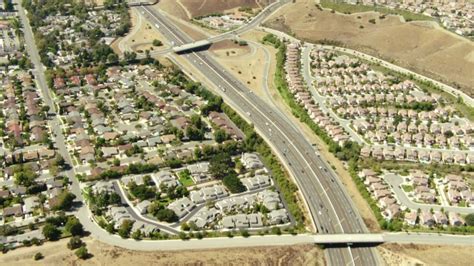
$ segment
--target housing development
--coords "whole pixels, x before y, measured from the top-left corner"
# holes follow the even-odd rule
[[[281,0],[247,1],[138,1],[76,1],[72,0],[18,1],[5,0],[0,7],[0,241],[3,254],[0,264],[30,264],[38,260],[45,264],[114,263],[198,264],[226,264],[234,258],[209,259],[219,252],[246,252],[241,264],[396,265],[400,263],[432,263],[422,251],[433,252],[431,244],[468,253],[474,242],[474,100],[452,80],[447,81],[358,47],[324,39],[315,43],[291,33],[291,28],[272,27],[268,20],[291,20],[284,11],[302,3],[337,17],[368,10],[409,22],[431,17],[441,31],[452,31],[469,39],[472,34],[472,2],[382,2]],[[266,249],[279,251],[262,261]],[[283,254],[292,252],[295,260],[290,263]],[[456,35],[465,43],[473,41]]]

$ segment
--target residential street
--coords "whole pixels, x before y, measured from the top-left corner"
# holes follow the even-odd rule
[[[401,185],[403,182],[403,178],[400,176],[392,173],[384,175],[384,180],[388,183],[395,194],[395,197],[399,200],[402,205],[406,206],[412,210],[422,209],[421,210],[429,211],[432,209],[438,211],[444,208],[444,211],[453,212],[464,214],[474,213],[474,208],[470,207],[443,206],[442,205],[428,204],[417,203],[408,198],[407,194],[402,190]]]

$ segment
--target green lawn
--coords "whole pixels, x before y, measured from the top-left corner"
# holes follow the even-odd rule
[[[379,6],[362,5],[360,4],[354,5],[341,2],[343,1],[333,0],[334,1],[328,0],[321,0],[320,2],[322,7],[333,10],[340,13],[348,14],[365,12],[374,11],[378,12],[382,14],[391,15],[398,15],[403,16],[406,21],[425,20],[434,20],[434,18],[420,14],[414,13],[409,11],[398,9],[390,9],[385,7]]]
[[[181,177],[180,176],[179,181],[182,185],[186,187],[191,186],[195,184],[191,177]]]
[[[405,192],[409,192],[413,191],[413,186],[411,185],[402,185],[402,187]]]

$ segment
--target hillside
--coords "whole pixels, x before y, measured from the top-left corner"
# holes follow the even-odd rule
[[[292,33],[301,39],[313,42],[318,42],[330,40],[345,46],[374,55],[432,77],[438,80],[460,86],[467,94],[474,95],[474,46],[473,42],[453,34],[441,28],[434,22],[404,22],[397,16],[391,16],[381,17],[379,13],[371,12],[348,15],[336,14],[318,9],[312,0],[296,0],[296,3],[288,5],[267,21],[266,26]]]

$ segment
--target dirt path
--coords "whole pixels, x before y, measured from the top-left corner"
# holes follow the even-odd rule
[[[181,1],[182,0],[176,0],[177,3],[183,10],[185,12],[188,19],[192,19],[192,15],[183,4]]]

